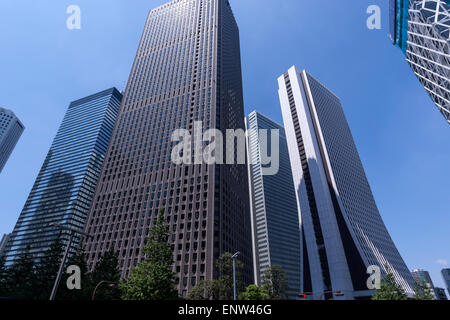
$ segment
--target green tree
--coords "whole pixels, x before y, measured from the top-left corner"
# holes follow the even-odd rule
[[[219,285],[217,280],[203,280],[198,283],[189,293],[187,297],[187,300],[217,300],[219,296]]]
[[[270,299],[275,300],[282,300],[287,299],[286,292],[288,289],[288,284],[286,274],[282,267],[277,265],[273,265],[264,272],[262,276],[262,287],[264,291],[268,293]]]
[[[121,296],[121,293],[119,285],[120,277],[120,273],[118,259],[118,254],[112,249],[104,254],[95,266],[90,276],[94,289],[98,286],[95,296],[95,300],[119,300]]]
[[[51,294],[57,274],[59,270],[62,258],[63,252],[63,245],[60,236],[58,236],[46,252],[44,256],[36,266],[36,274],[37,280],[39,284],[38,289],[38,296],[35,297],[40,300],[48,300]]]
[[[5,258],[4,256],[0,256],[0,298],[4,298],[8,296],[8,270],[5,264]]]
[[[396,283],[393,273],[388,273],[381,281],[380,289],[376,290],[375,294],[372,298],[372,300],[407,300],[407,296],[405,292],[401,286]]]
[[[21,253],[15,263],[7,270],[7,285],[8,289],[7,296],[13,299],[20,300],[35,300],[38,295],[39,283],[33,258],[30,252],[30,247],[27,246],[26,250]]]
[[[129,300],[176,300],[178,296],[175,286],[175,282],[174,278],[175,274],[172,270],[173,260],[173,253],[168,241],[170,234],[168,227],[164,224],[164,210],[162,209],[160,213],[155,226],[151,229],[149,237],[143,250],[144,256],[144,260],[138,264],[138,266],[132,270],[130,275],[126,280],[121,282],[120,286],[123,292],[122,299]]]
[[[260,288],[256,285],[255,286],[254,284],[247,287],[245,292],[241,293],[239,297],[240,300],[253,300],[255,301],[268,300],[270,297],[268,293]]]
[[[415,281],[414,299],[417,300],[434,300],[434,298],[432,288],[430,288],[426,282],[422,280],[423,281]]]
[[[216,262],[216,269],[218,273],[218,279],[214,280],[200,281],[190,292],[187,298],[191,300],[232,300],[234,295],[233,270],[233,259],[231,253],[225,253],[220,256]],[[236,275],[237,291],[241,292],[244,290],[241,279],[241,271],[244,267],[243,263],[236,259]]]
[[[233,270],[233,259],[231,253],[223,253],[219,258],[216,263],[216,268],[218,272],[219,276],[217,281],[219,289],[219,300],[232,300],[234,295]],[[244,266],[242,262],[237,259],[236,262],[236,275],[237,291],[240,292],[244,289],[242,284],[241,277],[241,271]]]

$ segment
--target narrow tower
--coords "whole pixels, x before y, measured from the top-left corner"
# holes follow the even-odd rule
[[[0,107],[0,174],[3,169],[12,152],[24,130],[24,126],[14,113],[11,111]]]
[[[249,168],[250,199],[252,218],[252,226],[254,249],[253,249],[255,273],[255,281],[259,286],[265,271],[269,268],[275,266],[280,266],[286,274],[288,281],[288,289],[287,294],[290,299],[296,299],[303,290],[301,286],[301,246],[299,216],[296,194],[293,182],[291,166],[284,128],[277,123],[258,112],[254,110],[247,118],[246,122],[248,133],[247,144]],[[267,164],[266,158],[272,160]]]

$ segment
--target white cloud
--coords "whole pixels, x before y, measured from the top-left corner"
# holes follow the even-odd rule
[[[442,266],[446,266],[448,265],[448,261],[444,259],[440,259],[436,261],[436,263]]]

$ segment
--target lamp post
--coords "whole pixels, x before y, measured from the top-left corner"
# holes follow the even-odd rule
[[[93,294],[91,300],[94,300],[95,299],[95,295],[97,290],[103,283],[107,284],[111,287],[118,286],[117,283],[109,281],[100,281],[95,288],[93,292]]]
[[[73,240],[73,237],[77,234],[83,235],[88,237],[92,237],[92,236],[83,232],[81,232],[72,228],[61,225],[56,223],[53,223],[49,226],[53,226],[61,230],[65,230],[70,232],[69,240],[66,247],[60,266],[55,281],[51,294],[50,299],[51,301],[54,300],[62,275],[62,273],[67,257],[69,250]]]
[[[236,261],[237,257],[241,254],[240,253],[239,251],[232,256],[233,262],[233,293],[234,299],[236,302],[237,298],[237,294],[236,277]]]

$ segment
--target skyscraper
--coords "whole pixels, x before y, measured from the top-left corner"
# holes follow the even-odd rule
[[[445,290],[445,289],[437,287],[435,287],[435,291],[436,299],[439,300],[448,300]]]
[[[96,235],[85,244],[90,268],[108,248],[118,252],[123,277],[143,259],[142,250],[146,239],[161,209],[165,208],[165,218],[172,234],[169,240],[174,253],[174,269],[179,293],[185,296],[194,285],[204,279],[212,279],[218,276],[215,264],[221,254],[240,252],[239,259],[246,265],[243,271],[244,283],[252,282],[252,262],[247,165],[228,165],[197,163],[187,151],[182,155],[193,163],[178,164],[172,163],[171,154],[177,143],[172,141],[172,135],[176,129],[184,129],[194,136],[195,122],[201,122],[204,130],[217,129],[223,132],[227,129],[244,129],[244,118],[239,33],[229,2],[225,0],[174,0],[150,11],[136,55],[122,103],[117,124],[102,172],[86,228],[88,232]],[[196,141],[202,137],[198,134],[192,139]]]
[[[407,61],[421,83],[449,124],[450,122],[450,0],[390,0],[390,20],[391,38],[394,44],[401,48],[406,57]]]
[[[277,123],[254,110],[247,118],[246,126],[248,131],[247,146],[249,169],[250,203],[252,218],[253,246],[255,282],[260,285],[262,276],[267,269],[273,266],[281,266],[286,273],[289,289],[287,293],[291,299],[295,299],[301,291],[300,281],[301,267],[301,249],[299,215],[295,190],[293,182],[291,166],[284,128]],[[276,136],[279,147],[277,151],[272,149],[271,136]],[[271,156],[271,164],[263,163],[263,156]],[[270,165],[274,172],[264,173],[262,169]],[[269,143],[264,147],[265,141]],[[267,138],[260,136],[265,134]],[[274,155],[278,151],[279,156]]]
[[[10,236],[10,234],[4,234],[0,242],[0,257],[1,257],[6,246],[6,244]]]
[[[24,126],[12,111],[5,109],[0,107],[0,174],[3,169],[6,163],[18,141],[24,130]]]
[[[430,276],[429,272],[422,269],[416,269],[410,272],[412,273],[413,278],[416,283],[424,283],[426,286],[432,290],[432,294],[435,300],[436,298],[437,300],[437,296],[435,288],[432,280]]]
[[[28,247],[36,260],[42,257],[59,234],[59,230],[50,225],[55,222],[78,230],[83,231],[98,179],[115,122],[122,97],[121,93],[115,87],[72,102],[69,106],[63,120],[23,209],[7,244],[5,253],[7,264],[11,264]],[[60,236],[64,244],[68,239],[69,235],[65,231]],[[71,254],[75,251],[80,239],[76,238],[71,249]]]
[[[442,276],[447,288],[447,290],[450,296],[450,268],[446,268],[448,269],[442,269],[441,272]]]
[[[310,289],[317,295],[333,296],[329,292],[344,292],[344,299],[366,297],[372,293],[367,291],[368,267],[374,265],[383,269],[386,265],[394,275],[396,280],[408,293],[412,294],[413,278],[397,250],[385,226],[379,213],[339,99],[330,91],[305,71],[300,72],[295,66],[278,79],[281,104],[296,192],[301,213],[301,228],[305,242],[303,256],[308,265],[302,272],[304,292]]]

